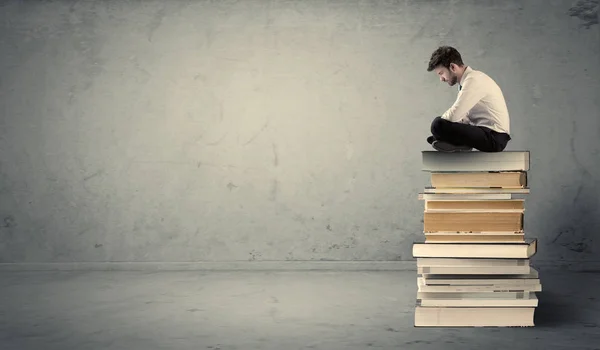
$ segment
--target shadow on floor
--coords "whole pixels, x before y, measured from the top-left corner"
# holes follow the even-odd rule
[[[576,312],[565,304],[564,296],[558,295],[551,292],[542,292],[537,294],[539,302],[534,318],[536,326],[543,327],[555,327],[570,323],[577,319]]]
[[[539,303],[535,313],[534,319],[536,327],[551,328],[578,325],[583,325],[586,327],[599,327],[598,322],[589,322],[591,321],[585,311],[585,300],[581,300],[580,296],[573,295],[573,296],[557,294],[550,291],[537,293]]]

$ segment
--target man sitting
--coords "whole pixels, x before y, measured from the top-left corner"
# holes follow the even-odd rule
[[[453,105],[442,115],[435,118],[431,125],[431,134],[426,140],[437,150],[444,152],[469,151],[474,148],[484,152],[502,152],[510,139],[510,123],[508,109],[502,91],[492,78],[487,75],[464,64],[460,54],[455,48],[447,46],[441,46],[433,52],[428,67],[427,72],[435,71],[442,82],[447,82],[451,87],[459,83],[459,90],[457,98]]]

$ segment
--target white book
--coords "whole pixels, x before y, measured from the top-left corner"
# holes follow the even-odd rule
[[[537,253],[537,239],[530,238],[521,243],[517,242],[505,243],[435,243],[417,242],[413,243],[412,253],[414,258],[424,257],[441,258],[530,258]]]
[[[535,307],[432,307],[416,306],[414,322],[415,327],[530,327],[534,326],[534,319]]]
[[[467,152],[458,152],[450,153],[434,151],[422,151],[422,170],[432,172],[464,172],[468,171],[472,172],[481,171],[528,171],[530,168],[530,155],[529,151],[482,152],[477,151]]]
[[[416,260],[418,268],[419,267],[448,266],[467,267],[475,267],[473,266],[483,267],[516,266],[530,266],[530,259],[488,259],[484,258],[478,259],[474,258],[470,259],[450,258],[417,258]]]
[[[426,187],[424,190],[425,193],[448,194],[529,194],[531,189],[527,188],[444,188]]]

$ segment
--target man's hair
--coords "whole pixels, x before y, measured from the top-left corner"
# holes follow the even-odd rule
[[[430,59],[428,66],[427,71],[430,72],[440,65],[448,69],[450,68],[450,64],[453,63],[459,66],[464,66],[460,53],[456,49],[450,46],[441,46],[433,52]]]

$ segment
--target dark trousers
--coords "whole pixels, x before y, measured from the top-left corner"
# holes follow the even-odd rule
[[[507,144],[511,139],[510,135],[504,133],[500,133],[486,127],[472,125],[449,121],[438,116],[433,121],[431,125],[431,132],[436,140],[444,141],[456,145],[462,145],[471,147],[483,152],[500,152],[504,150]]]

